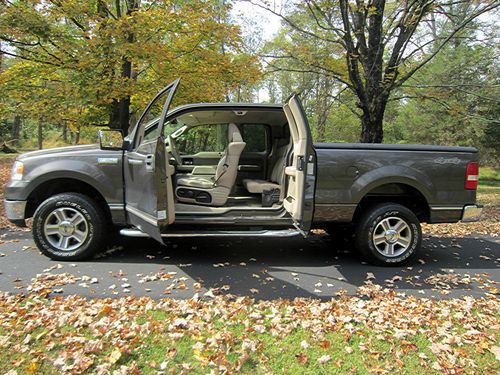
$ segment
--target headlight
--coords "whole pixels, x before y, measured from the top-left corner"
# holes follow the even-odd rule
[[[21,161],[17,161],[16,159],[12,168],[11,180],[22,180],[24,171],[24,165]]]

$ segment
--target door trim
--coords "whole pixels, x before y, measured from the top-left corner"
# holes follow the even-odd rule
[[[127,204],[125,208],[127,212],[129,212],[135,215],[148,222],[148,223],[157,227],[158,225],[157,218],[145,212],[128,205]]]

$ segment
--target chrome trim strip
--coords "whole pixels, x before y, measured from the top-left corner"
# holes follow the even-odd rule
[[[99,165],[117,165],[118,163],[118,158],[108,157],[101,157],[97,159],[97,161]]]
[[[186,231],[174,231],[162,234],[162,237],[170,238],[181,237],[214,237],[218,236],[229,237],[252,237],[256,236],[263,237],[279,237],[283,238],[288,237],[300,236],[301,232],[294,230],[263,230],[261,231],[208,231],[195,233]],[[137,229],[124,229],[120,230],[120,235],[131,237],[139,237],[146,238],[151,236]]]
[[[149,223],[155,226],[158,226],[157,220],[158,219],[153,216],[149,214],[128,205],[125,207],[127,211],[128,212],[134,215],[135,215]]]
[[[145,162],[143,160],[137,159],[128,159],[128,164],[133,165],[141,165]]]
[[[112,203],[108,204],[109,209],[112,210],[123,210],[125,208],[124,204],[120,203]]]
[[[28,201],[20,201],[4,200],[5,213],[6,217],[10,220],[20,220],[25,219],[25,210],[27,202]]]
[[[462,210],[463,208],[463,206],[430,206],[431,210],[439,211],[446,210]]]

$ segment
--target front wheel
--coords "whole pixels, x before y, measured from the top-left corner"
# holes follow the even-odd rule
[[[420,222],[413,212],[404,206],[392,203],[385,203],[373,207],[367,210],[362,216],[356,228],[356,246],[360,254],[369,262],[376,265],[395,266],[405,264],[415,256],[421,245],[421,231]]]
[[[49,198],[40,204],[34,215],[32,233],[38,249],[45,255],[54,260],[81,260],[89,257],[104,246],[106,222],[104,214],[98,204],[87,196],[76,193],[62,193]]]

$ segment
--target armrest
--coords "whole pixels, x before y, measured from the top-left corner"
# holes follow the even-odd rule
[[[294,166],[289,166],[285,168],[285,174],[289,176],[296,176],[297,170]]]
[[[215,175],[216,171],[216,167],[212,166],[195,166],[192,171],[191,174],[194,175]]]

